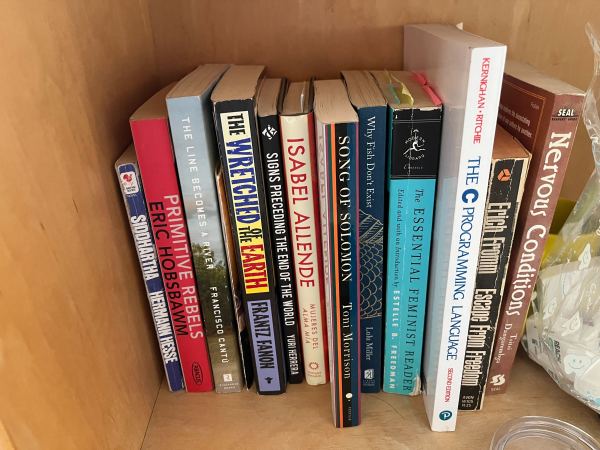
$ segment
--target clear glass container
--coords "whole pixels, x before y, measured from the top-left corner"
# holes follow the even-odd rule
[[[494,435],[489,450],[535,450],[539,449],[546,450],[600,450],[600,444],[589,434],[569,423],[553,418],[538,416],[524,416],[507,422],[500,427]]]

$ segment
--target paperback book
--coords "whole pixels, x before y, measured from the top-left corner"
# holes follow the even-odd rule
[[[274,273],[274,262],[272,252],[262,163],[257,132],[256,109],[256,95],[264,66],[232,66],[225,74],[212,92],[213,112],[219,150],[226,187],[228,208],[232,221],[237,265],[239,272],[241,298],[244,304],[251,343],[257,391],[261,394],[279,394],[286,390],[285,356],[283,351],[277,292]]]
[[[236,325],[237,336],[246,388],[248,389],[253,385],[254,377],[250,340],[244,312],[244,309],[240,295],[240,285],[239,274],[235,257],[235,244],[226,196],[226,188],[221,164],[217,164],[215,176],[218,196],[222,230],[225,245],[227,266],[230,282],[232,296],[234,304],[234,312],[236,321]]]
[[[149,304],[169,390],[177,391],[185,388],[175,337],[171,321],[155,247],[150,227],[150,223],[138,166],[133,145],[129,147],[116,162],[115,166],[129,221],[134,242],[146,288]]]
[[[218,157],[212,118],[211,104],[209,96],[216,83],[227,69],[226,65],[202,65],[179,81],[168,94],[166,100],[184,210],[186,216],[199,300],[203,315],[206,337],[208,344],[216,393],[240,392],[244,384],[240,355],[235,328],[235,316],[226,261],[226,255],[221,226],[217,189],[214,175]]]
[[[525,184],[530,155],[521,144],[500,126],[497,125],[492,158],[488,189],[472,308],[468,331],[464,365],[462,377],[459,410],[478,410],[482,407],[495,334],[498,319],[517,217]]]
[[[499,122],[504,128],[522,143],[531,154],[531,162],[515,233],[514,243],[509,265],[501,315],[499,321],[496,340],[488,377],[487,393],[501,393],[506,390],[514,360],[523,331],[545,244],[567,167],[583,105],[584,93],[573,86],[548,76],[525,64],[509,61],[504,76],[500,103]]]
[[[328,328],[333,418],[336,427],[348,427],[360,425],[360,413],[361,375],[360,368],[360,315],[359,244],[358,231],[359,227],[358,138],[358,117],[349,101],[343,81],[339,80],[315,80],[315,113],[323,255]]]
[[[419,395],[421,390],[421,365],[434,207],[439,160],[442,119],[442,107],[440,101],[423,79],[408,72],[390,71],[372,72],[387,100],[389,112],[389,129],[387,187],[389,196],[386,275],[386,325],[383,379],[383,391],[407,395]]]
[[[189,242],[186,222],[176,173],[168,121],[165,99],[172,86],[167,86],[152,97],[131,116],[130,123],[136,153],[143,183],[154,238],[168,302],[187,392],[211,391],[213,387],[213,379],[202,314],[200,307],[192,259],[192,250]]]
[[[290,229],[295,268],[305,378],[309,385],[326,384],[328,375],[325,300],[321,247],[319,236],[318,189],[316,166],[316,151],[314,141],[314,124],[312,108],[312,92],[310,82],[295,82],[288,84],[280,113],[281,137],[288,203],[290,212]]]
[[[273,251],[275,263],[275,271],[284,350],[286,358],[287,377],[288,383],[300,383],[304,380],[301,353],[301,339],[298,321],[298,298],[296,292],[296,278],[292,247],[285,175],[283,167],[283,157],[279,119],[277,112],[283,94],[284,84],[282,79],[265,79],[262,83],[257,101],[258,121],[267,198]]]
[[[404,54],[404,65],[406,69],[423,75],[447,107],[443,121],[436,205],[432,243],[423,365],[425,409],[433,431],[454,431],[456,423],[467,334],[473,295],[495,129],[506,50],[506,46],[463,31],[452,25],[405,25]]]
[[[372,76],[366,71],[343,71],[342,75],[345,81],[350,101],[357,111],[359,123],[358,156],[359,184],[359,193],[360,293],[361,363],[361,392],[380,392],[382,378],[382,369],[383,323],[382,319],[383,307],[384,252],[385,199],[387,109],[385,100]]]

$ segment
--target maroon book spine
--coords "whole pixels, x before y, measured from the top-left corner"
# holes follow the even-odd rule
[[[545,244],[564,178],[583,104],[583,93],[554,94],[505,73],[500,103],[499,123],[522,143],[532,155],[528,178],[526,182],[509,265],[495,346],[488,376],[487,394],[502,393],[506,391],[536,281]]]

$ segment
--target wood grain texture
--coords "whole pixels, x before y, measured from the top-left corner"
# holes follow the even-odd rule
[[[212,62],[248,64],[266,64],[271,76],[285,76],[295,79],[336,77],[341,69],[401,69],[403,40],[402,26],[407,23],[464,23],[464,29],[507,44],[509,57],[529,63],[584,90],[592,74],[592,55],[584,31],[584,22],[600,15],[600,3],[596,0],[582,0],[567,2],[563,0],[509,0],[503,1],[457,0],[441,2],[437,0],[280,0],[222,0],[218,1],[202,0],[149,0],[159,71],[163,82],[174,80],[201,63]],[[571,200],[577,197],[593,168],[593,160],[585,128],[581,126],[562,194]]]
[[[158,82],[147,5],[141,0],[109,0],[94,2],[61,0],[52,2],[3,1],[0,19],[0,58],[2,62],[0,92],[0,196],[2,208],[0,235],[0,416],[7,439],[17,449],[40,449],[135,448],[140,446],[161,379],[156,345],[144,292],[113,167],[114,161],[129,142],[128,115],[158,87]]]
[[[435,433],[430,431],[425,414],[422,397],[409,397],[384,393],[363,395],[362,408],[362,423],[359,427],[344,429],[334,428],[330,411],[329,386],[291,385],[286,394],[279,396],[261,396],[249,391],[240,394],[218,395],[211,393],[199,395],[171,394],[163,383],[143,446],[145,450],[184,448],[211,448],[228,449],[251,448],[274,449],[318,448],[345,449],[354,448],[427,450],[432,449],[487,449],[496,429],[507,420],[525,415],[545,415],[569,421],[600,440],[600,420],[596,414],[559,389],[545,372],[524,356],[519,356],[509,393],[486,398],[483,412],[460,413],[457,431],[453,433]]]

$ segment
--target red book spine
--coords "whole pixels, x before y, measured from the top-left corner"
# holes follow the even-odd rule
[[[213,382],[210,362],[199,302],[186,223],[176,174],[172,146],[166,117],[147,119],[131,120],[130,123],[152,227],[170,311],[187,392],[199,392],[212,390]]]

